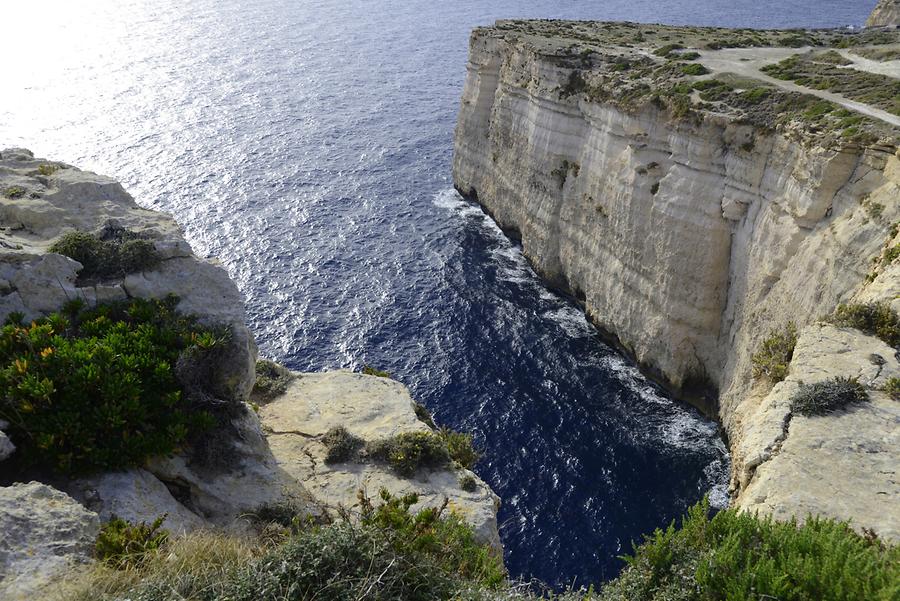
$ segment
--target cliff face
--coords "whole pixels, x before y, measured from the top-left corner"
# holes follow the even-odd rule
[[[900,25],[900,0],[880,0],[866,22],[867,27],[897,26]]]
[[[471,40],[468,73],[456,132],[453,171],[456,188],[479,201],[501,226],[520,234],[524,252],[541,276],[582,298],[588,316],[648,368],[689,398],[701,388],[718,390],[718,414],[729,435],[734,455],[736,492],[744,491],[761,465],[777,454],[786,436],[786,409],[773,415],[767,387],[752,381],[750,357],[764,338],[791,321],[803,327],[832,312],[838,304],[863,294],[897,303],[894,265],[863,290],[873,262],[890,238],[889,225],[899,218],[900,162],[896,154],[896,129],[860,144],[821,139],[796,123],[762,128],[751,115],[729,113],[729,107],[692,101],[695,112],[687,119],[675,103],[654,99],[631,102],[607,88],[631,85],[626,77],[601,79],[597,90],[591,83],[596,73],[613,73],[622,60],[645,61],[651,51],[603,49],[584,42],[584,28],[563,35],[547,26],[516,22],[474,31]],[[869,421],[876,432],[890,432],[898,417],[895,406],[887,414]],[[893,496],[899,493],[895,482],[867,482],[867,492],[888,486]],[[816,510],[852,518],[855,513],[820,507]],[[896,452],[887,450],[886,460],[897,460]],[[763,82],[739,84],[752,90]],[[762,434],[761,423],[772,427]]]

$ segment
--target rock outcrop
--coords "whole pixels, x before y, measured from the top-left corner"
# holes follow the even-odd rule
[[[866,22],[866,27],[893,27],[900,26],[900,0],[880,0]]]
[[[390,379],[347,372],[298,373],[285,392],[260,409],[261,419],[274,455],[282,468],[303,483],[320,505],[333,511],[339,508],[352,509],[358,507],[358,490],[375,500],[383,487],[396,497],[415,492],[420,500],[413,510],[425,507],[440,507],[446,499],[449,508],[471,523],[480,539],[501,549],[496,517],[499,500],[487,485],[471,472],[461,468],[421,469],[411,478],[399,477],[386,465],[369,460],[354,460],[332,464],[325,461],[327,451],[321,437],[332,428],[341,426],[367,443],[407,432],[429,432],[430,428],[417,418],[413,401],[404,385]],[[461,489],[460,480],[465,476],[472,478],[474,484],[469,491]]]
[[[457,471],[441,470],[419,474],[407,483],[393,476],[386,464],[325,466],[315,442],[280,430],[314,431],[318,437],[336,419],[365,435],[425,428],[415,418],[411,399],[403,386],[388,380],[345,373],[299,375],[287,392],[265,408],[267,433],[247,400],[256,382],[256,345],[246,325],[242,294],[218,264],[195,257],[176,222],[168,215],[140,208],[116,181],[60,163],[35,158],[28,150],[11,149],[0,152],[0,323],[15,311],[29,321],[59,310],[68,301],[78,298],[90,305],[127,299],[178,296],[178,310],[227,335],[216,349],[215,361],[193,360],[183,353],[174,368],[183,387],[215,405],[216,426],[210,432],[190,437],[177,454],[153,458],[132,469],[71,478],[32,469],[27,474],[51,484],[14,484],[0,489],[0,599],[41,598],[36,591],[58,577],[72,562],[89,560],[100,522],[116,516],[135,522],[149,522],[166,513],[163,527],[176,535],[199,529],[221,528],[241,531],[255,527],[255,516],[270,508],[287,506],[299,514],[315,517],[339,505],[351,507],[361,486],[374,494],[383,486],[396,493],[419,492],[424,506],[445,499],[478,529],[479,535],[500,547],[496,524],[496,497],[480,479],[473,494],[460,491]],[[85,232],[102,241],[121,234],[152,243],[156,259],[126,273],[85,277],[85,265],[51,250],[52,245],[68,232]],[[4,431],[9,424],[0,421],[0,462],[20,451]],[[15,475],[2,471],[4,482],[14,481]]]
[[[90,560],[99,529],[99,517],[62,492],[37,482],[0,487],[0,599],[7,601],[28,601],[44,598],[42,590],[75,564],[84,563]]]
[[[751,356],[764,338],[790,321],[804,327],[831,313],[839,303],[859,299],[892,301],[896,309],[898,280],[894,264],[876,273],[885,246],[892,243],[890,225],[900,219],[900,159],[897,154],[898,129],[871,121],[879,133],[849,144],[802,118],[778,125],[758,122],[748,104],[708,104],[695,97],[654,95],[651,88],[622,93],[609,90],[609,86],[629,87],[636,64],[645,64],[653,49],[602,46],[605,24],[501,22],[496,27],[476,29],[471,38],[468,74],[455,139],[454,184],[465,195],[475,198],[503,228],[522,238],[523,251],[538,273],[583,301],[588,316],[649,370],[683,396],[698,401],[696,392],[711,391],[718,403],[705,405],[723,421],[733,452],[735,492],[743,506],[803,516],[807,511],[853,519],[860,525],[895,535],[900,517],[878,515],[874,502],[897,502],[895,476],[879,472],[879,466],[900,463],[897,447],[886,443],[897,416],[884,408],[892,402],[877,394],[871,408],[854,412],[852,417],[801,418],[784,434],[786,384],[770,392],[751,378]],[[660,90],[690,91],[696,77],[685,82],[681,73],[692,70],[676,62],[654,59],[642,72],[652,74]],[[827,471],[802,436],[813,431],[831,437],[831,458],[842,456],[842,470]],[[845,451],[850,443],[837,435],[853,420],[866,459]],[[883,343],[870,337],[853,338],[854,354],[884,353]],[[785,94],[765,84],[739,81],[741,86],[762,97]],[[822,478],[818,486],[792,496],[791,478],[802,482]],[[814,325],[801,332],[801,341],[814,340],[822,332]],[[816,372],[816,380],[844,373],[832,366]],[[831,486],[847,496],[826,499],[817,493]],[[814,362],[801,343],[794,362]],[[837,363],[851,356],[834,350]],[[762,459],[783,453],[780,462]],[[872,503],[855,504],[862,495]]]

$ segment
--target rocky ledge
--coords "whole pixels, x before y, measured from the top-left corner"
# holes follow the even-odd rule
[[[892,29],[801,31],[732,30],[643,24],[554,21],[502,21],[472,32],[467,76],[455,137],[453,176],[458,191],[480,203],[510,235],[520,238],[525,256],[546,280],[580,300],[591,320],[656,378],[722,421],[732,450],[734,498],[740,507],[803,519],[809,512],[848,520],[893,539],[900,533],[900,514],[883,509],[896,505],[900,494],[897,477],[900,406],[888,382],[897,368],[895,350],[873,334],[825,322],[841,303],[900,310],[900,159],[899,32]],[[805,417],[792,410],[790,401],[800,386],[855,377],[872,401],[821,416]],[[784,355],[779,385],[754,368],[754,359],[770,340],[795,328],[799,337]]]
[[[364,438],[429,428],[416,419],[411,398],[403,385],[383,378],[346,373],[293,375],[291,386],[260,409],[247,403],[256,383],[257,349],[246,323],[242,296],[221,265],[195,256],[176,223],[169,215],[140,208],[117,181],[58,162],[38,159],[25,149],[0,151],[0,319],[37,320],[77,299],[86,306],[136,299],[177,298],[176,310],[221,333],[215,363],[197,371],[178,369],[181,384],[215,409],[215,428],[185,442],[172,454],[154,457],[129,469],[68,476],[27,461],[24,440],[17,440],[9,422],[0,422],[0,593],[3,600],[46,598],[58,578],[74,565],[91,562],[99,524],[115,516],[135,522],[150,522],[165,513],[164,527],[175,535],[199,529],[254,529],[255,515],[279,506],[312,517],[354,509],[359,488],[374,498],[382,487],[394,494],[421,493],[421,506],[449,505],[472,523],[482,540],[499,546],[496,522],[497,499],[487,486],[470,473],[474,493],[460,489],[461,471],[450,465],[421,469],[403,479],[382,461],[325,465],[318,439],[337,422]],[[59,241],[74,233],[83,234],[92,245],[140,241],[130,249],[141,261],[123,261],[113,269],[60,254]]]

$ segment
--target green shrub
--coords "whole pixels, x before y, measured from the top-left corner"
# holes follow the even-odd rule
[[[290,383],[294,378],[293,374],[286,368],[272,361],[262,359],[256,362],[256,378],[254,387],[251,393],[251,398],[258,403],[265,403],[270,401],[284,393]]]
[[[82,279],[98,278],[121,277],[127,274],[152,268],[160,262],[161,258],[152,241],[141,238],[134,234],[121,229],[111,239],[105,240],[95,235],[84,232],[72,232],[65,234],[50,246],[49,251],[67,256],[81,263],[83,267],[79,274]]]
[[[0,390],[6,391],[0,399],[0,418],[11,423],[7,432],[21,451],[14,457],[28,465],[41,465],[67,474],[125,468],[140,464],[148,457],[172,453],[192,431],[201,431],[212,424],[211,415],[188,402],[176,377],[175,364],[186,349],[201,354],[211,352],[217,339],[192,319],[176,313],[177,298],[170,297],[162,301],[137,299],[86,310],[77,301],[66,308],[68,315],[54,314],[29,324],[7,323],[0,331]]]
[[[440,436],[431,432],[418,431],[402,433],[387,439],[374,442],[368,445],[368,452],[371,457],[388,462],[399,475],[406,477],[411,477],[421,468],[434,468],[446,466],[450,461],[450,456],[445,442]]]
[[[4,196],[10,199],[16,199],[20,198],[25,195],[26,191],[25,189],[19,186],[11,186],[6,188],[3,192]]]
[[[621,575],[601,590],[603,601],[759,601],[765,599],[784,601],[818,601],[893,600],[900,591],[900,549],[888,547],[856,533],[845,523],[810,516],[801,526],[796,521],[780,522],[732,509],[721,511],[710,519],[708,502],[704,501],[690,509],[677,530],[674,523],[648,537],[626,560],[628,565]]]
[[[653,54],[660,57],[667,58],[671,55],[673,51],[682,49],[684,47],[682,45],[673,43],[665,45],[655,50]]]
[[[459,478],[459,485],[462,490],[468,492],[475,492],[477,489],[477,482],[475,478],[470,474],[466,474]]]
[[[437,430],[437,426],[433,419],[432,415],[424,405],[418,402],[414,402],[414,411],[417,418],[426,425],[433,430]]]
[[[801,384],[800,389],[791,400],[791,411],[806,416],[825,415],[853,404],[864,402],[869,400],[866,390],[855,378],[848,378],[836,377],[836,378],[811,384]]]
[[[362,373],[366,375],[385,378],[389,378],[391,377],[389,373],[385,371],[378,369],[368,365],[365,365],[362,370]]]
[[[51,176],[61,168],[60,165],[54,164],[46,163],[38,166],[37,170],[40,175],[45,176]]]
[[[887,302],[879,303],[855,304],[840,304],[831,318],[832,323],[840,327],[852,327],[870,335],[876,336],[894,348],[900,347],[900,319]]]
[[[883,391],[887,393],[892,399],[896,401],[900,400],[900,378],[895,377],[889,379],[883,387]]]
[[[345,462],[355,457],[360,449],[364,446],[365,442],[360,438],[350,433],[347,429],[342,426],[336,426],[328,430],[322,438],[322,442],[327,449],[325,463],[336,463]]]
[[[438,433],[440,437],[444,442],[447,448],[450,458],[464,468],[471,469],[479,459],[481,455],[473,448],[472,434],[457,432],[443,426]]]
[[[681,66],[681,70],[685,75],[696,76],[704,75],[709,73],[710,71],[705,67],[701,64],[697,63],[692,63]]]
[[[125,569],[139,566],[147,555],[162,548],[169,541],[169,533],[160,527],[168,515],[164,514],[149,524],[142,522],[138,524],[133,524],[114,516],[110,521],[102,525],[95,546],[95,555],[97,559],[117,569]]]
[[[760,348],[751,358],[754,377],[765,377],[773,383],[781,382],[787,375],[789,367],[797,340],[797,331],[794,322],[789,322],[783,331],[773,331],[763,342]]]
[[[770,89],[763,87],[756,87],[745,91],[740,94],[741,99],[750,104],[757,104],[761,102],[770,95]]]

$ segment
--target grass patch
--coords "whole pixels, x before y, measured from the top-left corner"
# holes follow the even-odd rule
[[[796,325],[790,321],[783,329],[771,332],[751,358],[753,376],[757,378],[764,377],[774,384],[785,379],[788,373],[789,367],[797,340],[797,332]]]
[[[791,400],[791,411],[806,416],[817,416],[826,415],[852,405],[868,401],[869,397],[864,387],[854,378],[846,378],[838,377],[833,379],[811,384],[801,384],[800,389]]]
[[[257,403],[266,403],[281,395],[286,391],[288,386],[295,376],[289,370],[275,362],[263,359],[256,362],[256,380],[251,395],[251,399]]]
[[[126,599],[145,601],[357,601],[361,600],[426,601],[449,599],[475,599],[471,592],[490,594],[507,587],[501,559],[487,546],[476,542],[472,528],[445,507],[410,511],[418,499],[414,494],[397,498],[382,490],[378,505],[360,494],[361,517],[321,526],[310,525],[272,543],[259,539],[249,541],[223,535],[194,534],[149,553],[139,567],[117,572],[101,565],[74,587],[68,601],[108,601]]]
[[[686,75],[693,76],[699,76],[707,74],[710,72],[708,69],[701,64],[697,63],[681,65],[681,72]]]
[[[212,332],[198,326],[194,319],[176,313],[177,298],[171,297],[161,301],[139,299],[85,309],[80,302],[69,303],[64,314],[57,313],[26,325],[15,322],[16,315],[0,330],[0,389],[6,392],[0,398],[0,418],[11,423],[6,433],[21,450],[13,459],[68,474],[120,469],[142,464],[146,458],[171,453],[193,432],[210,428],[213,418],[185,396],[175,373],[176,363],[185,351],[208,355],[219,342]]]
[[[414,401],[413,405],[415,414],[417,418],[431,429],[436,430],[438,429],[433,417],[426,407],[422,404]]]
[[[13,199],[17,199],[25,196],[26,190],[20,186],[11,186],[4,189],[3,194],[6,198]]]
[[[366,375],[385,378],[389,378],[391,377],[389,373],[385,371],[378,369],[368,365],[365,365],[362,370],[362,374]]]
[[[459,478],[459,485],[462,490],[468,492],[475,492],[478,488],[476,479],[470,474],[466,474]]]
[[[883,391],[889,395],[891,399],[896,401],[900,400],[900,378],[895,377],[889,379],[883,387]]]
[[[896,598],[900,576],[900,552],[897,547],[886,547],[871,538],[858,535],[845,523],[810,516],[801,526],[794,521],[780,522],[731,509],[723,510],[710,519],[708,502],[703,501],[690,509],[677,529],[674,522],[666,530],[658,530],[626,557],[627,567],[620,577],[604,588],[600,597],[604,601],[752,601],[770,600],[787,601],[887,600]]]
[[[875,336],[894,348],[900,348],[900,319],[887,302],[880,303],[852,304],[840,304],[830,320],[833,324],[840,327],[849,327],[857,329],[867,334]]]
[[[37,169],[38,174],[47,177],[51,176],[59,170],[62,169],[60,165],[49,163],[45,163],[39,165]]]
[[[122,228],[102,237],[84,232],[72,232],[65,234],[50,246],[49,252],[65,255],[81,263],[83,267],[78,277],[85,280],[96,278],[100,279],[122,277],[128,274],[153,268],[160,263],[161,257],[152,242]]]
[[[148,555],[163,548],[169,539],[169,532],[161,528],[163,523],[167,516],[163,514],[151,523],[141,522],[137,524],[130,523],[114,516],[110,521],[102,525],[95,546],[95,557],[99,560],[116,569],[126,569],[139,566]]]
[[[358,454],[365,444],[364,440],[350,433],[347,429],[342,426],[336,426],[328,430],[323,437],[322,442],[325,446],[327,450],[325,460],[326,463],[343,463],[355,458]]]
[[[387,462],[400,475],[404,477],[412,477],[419,469],[444,467],[450,463],[451,458],[445,442],[439,435],[431,432],[418,431],[402,433],[389,438],[369,443],[367,451],[372,458]]]

